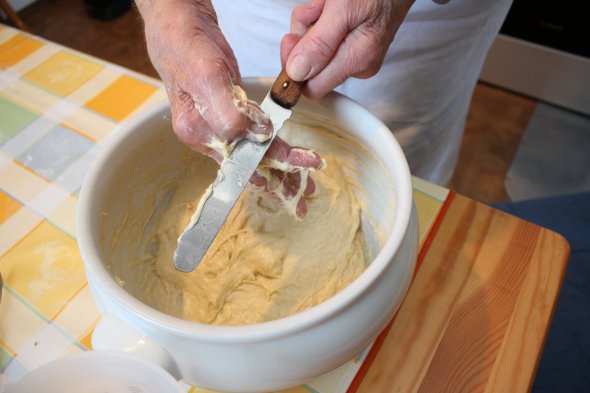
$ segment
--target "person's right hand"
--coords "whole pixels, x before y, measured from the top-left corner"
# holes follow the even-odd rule
[[[215,12],[209,0],[137,0],[136,4],[144,20],[148,52],[155,68],[165,84],[171,105],[173,128],[178,138],[189,147],[212,157],[219,162],[228,156],[236,141],[247,138],[260,142],[267,140],[272,134],[272,123],[255,102],[247,100],[243,91],[239,86],[241,82],[238,66],[234,54],[218,26]],[[290,146],[276,137],[263,162],[270,170],[259,170],[250,181],[257,189],[278,198],[272,198],[285,206],[294,206],[289,213],[299,218],[307,213],[307,205],[305,198],[314,192],[315,186],[310,178],[304,185],[302,173],[321,168],[325,164],[317,154],[307,150]]]
[[[415,0],[308,0],[294,8],[291,17],[291,32],[283,37],[281,44],[281,58],[288,74],[294,81],[307,81],[303,93],[309,97],[318,98],[326,94],[351,77],[364,79],[374,76],[381,68],[388,49],[399,27]],[[443,2],[447,0],[436,0]]]

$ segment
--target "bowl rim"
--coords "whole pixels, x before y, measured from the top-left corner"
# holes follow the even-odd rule
[[[292,315],[271,321],[244,325],[213,325],[189,321],[169,315],[143,303],[122,288],[111,275],[101,259],[97,249],[98,224],[92,224],[97,215],[93,213],[93,205],[100,189],[101,171],[122,148],[126,141],[133,142],[133,135],[138,132],[139,127],[155,115],[165,116],[170,107],[167,99],[140,113],[110,134],[104,144],[103,149],[89,170],[81,188],[78,206],[77,238],[90,285],[96,285],[96,280],[113,301],[128,311],[127,317],[139,319],[178,335],[192,338],[200,336],[212,342],[232,342],[257,341],[290,334],[296,331],[307,329],[340,313],[349,305],[360,299],[381,274],[399,250],[408,230],[413,206],[412,185],[410,171],[401,147],[390,130],[378,118],[352,99],[333,91],[319,100],[320,104],[328,108],[343,105],[348,110],[362,111],[363,115],[383,126],[376,129],[380,143],[386,143],[393,154],[389,157],[377,156],[388,173],[398,171],[396,211],[391,231],[379,252],[365,270],[350,284],[324,302]],[[247,92],[249,86],[261,85],[269,88],[275,79],[268,77],[243,78],[243,84]]]

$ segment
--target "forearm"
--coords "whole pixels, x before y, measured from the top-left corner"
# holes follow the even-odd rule
[[[146,33],[146,37],[150,30],[155,30],[154,34],[161,34],[170,29],[184,31],[182,34],[188,34],[203,33],[210,25],[217,26],[217,17],[213,6],[210,0],[136,0],[135,2],[138,10],[144,22]]]
[[[192,13],[193,10],[198,9],[202,12],[209,14],[215,15],[213,6],[210,0],[134,0],[137,8],[142,16],[148,15],[156,10],[163,10],[167,9],[180,11],[184,10],[183,13]]]

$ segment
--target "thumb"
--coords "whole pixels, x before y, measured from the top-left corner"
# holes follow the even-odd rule
[[[318,74],[330,61],[333,57],[346,36],[348,32],[346,21],[336,13],[330,12],[324,8],[324,11],[318,20],[303,36],[292,49],[288,57],[286,64],[286,71],[290,78],[296,81],[303,81],[311,78]]]
[[[285,65],[291,52],[291,51],[300,39],[299,35],[293,33],[289,33],[284,36],[281,41],[280,48],[280,56],[282,68],[286,66]]]

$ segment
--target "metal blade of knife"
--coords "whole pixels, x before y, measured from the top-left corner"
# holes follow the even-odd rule
[[[242,192],[280,129],[292,113],[291,109],[300,98],[302,83],[290,80],[284,69],[259,107],[269,116],[273,126],[273,134],[267,141],[260,143],[245,139],[240,140],[228,158],[223,163],[212,186],[212,192],[202,205],[201,211],[197,220],[192,220],[180,236],[174,258],[175,269],[184,272],[189,272],[195,269],[205,255]]]

